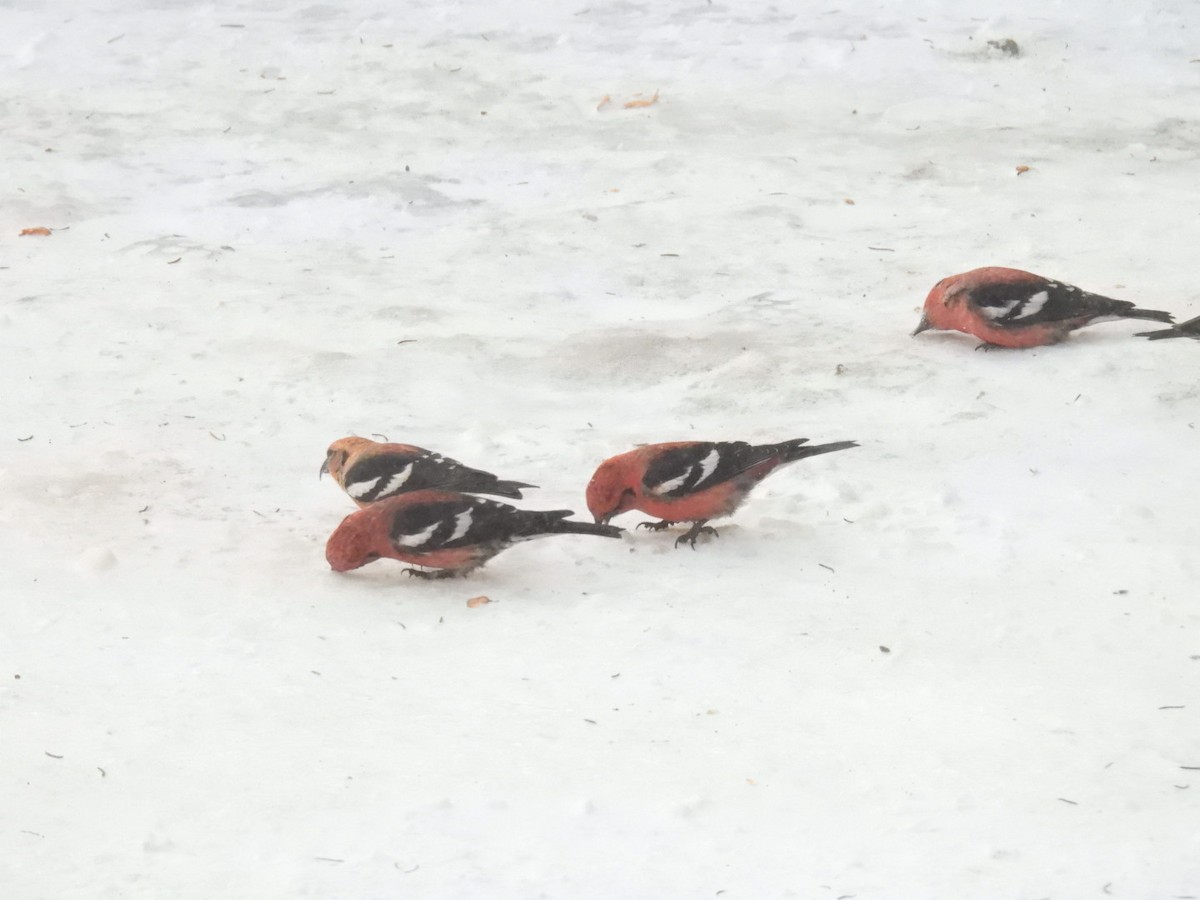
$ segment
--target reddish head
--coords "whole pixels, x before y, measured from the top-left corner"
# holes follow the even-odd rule
[[[913,332],[914,336],[928,329],[942,330],[954,328],[950,321],[950,302],[959,305],[964,288],[956,283],[959,276],[952,276],[939,281],[929,292],[925,300],[921,319],[917,327]]]
[[[326,545],[326,558],[333,571],[342,572],[352,570],[379,559],[381,555],[377,546],[380,532],[378,524],[373,516],[367,516],[359,512],[347,516],[329,538]]]
[[[588,508],[597,523],[606,523],[615,516],[632,509],[636,508],[641,472],[635,450],[605,460],[597,469],[586,488],[586,500]]]

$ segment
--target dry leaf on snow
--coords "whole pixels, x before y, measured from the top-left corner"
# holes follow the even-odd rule
[[[650,99],[637,99],[628,101],[622,105],[625,109],[637,108],[644,108],[657,104],[659,97],[659,92],[657,90]]]

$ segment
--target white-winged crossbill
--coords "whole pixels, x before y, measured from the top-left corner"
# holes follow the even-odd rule
[[[774,444],[754,445],[744,442],[672,442],[647,445],[605,460],[597,469],[586,489],[587,504],[597,523],[606,523],[615,516],[635,508],[662,520],[639,524],[657,531],[679,522],[692,522],[691,528],[676,540],[676,545],[687,542],[694,550],[697,538],[703,533],[717,535],[715,530],[705,524],[711,519],[732,515],[755,485],[778,467],[804,458],[859,446],[852,440],[810,446],[804,438]]]
[[[1024,348],[1059,343],[1072,331],[1093,323],[1123,318],[1152,320],[1171,323],[1174,317],[1168,312],[1138,308],[1131,302],[1105,297],[1025,271],[1001,267],[985,267],[942,279],[930,291],[925,301],[922,318],[913,335],[929,329],[955,330],[981,338],[984,347]]]
[[[466,466],[452,459],[416,446],[396,443],[382,443],[359,437],[347,437],[335,441],[328,449],[320,474],[328,473],[359,506],[365,506],[394,495],[427,489],[496,495],[521,499],[521,489],[537,486],[520,482],[502,480],[487,472]]]
[[[442,578],[469,573],[515,542],[556,534],[580,534],[619,538],[622,530],[614,526],[567,520],[571,510],[539,511],[524,510],[486,498],[443,491],[425,490],[396,495],[366,506],[346,517],[326,542],[326,558],[333,571],[349,571],[384,557],[436,570],[431,572],[407,568],[409,574],[427,578]]]

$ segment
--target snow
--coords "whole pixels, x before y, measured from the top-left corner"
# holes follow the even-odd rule
[[[0,6],[0,113],[6,186],[0,243],[2,622],[0,633],[0,882],[9,898],[413,897],[1048,898],[1200,896],[1200,666],[1197,342],[1132,339],[1139,323],[1105,323],[1050,349],[981,353],[961,334],[910,334],[926,291],[941,277],[981,265],[1012,265],[1187,318],[1195,314],[1200,73],[1191,3],[882,4],[381,2],[200,4],[126,0],[66,5],[9,0]],[[330,441],[353,432],[415,443],[539,488],[526,506],[583,510],[583,488],[598,461],[642,442],[687,439],[860,441],[861,447],[784,468],[694,552],[645,530],[615,542],[569,536],[517,545],[463,582],[417,582],[386,561],[340,577],[324,564],[323,541],[354,505],[317,471]]]

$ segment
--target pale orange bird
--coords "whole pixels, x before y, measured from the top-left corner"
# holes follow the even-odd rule
[[[396,443],[381,443],[365,438],[353,436],[336,440],[329,448],[319,474],[328,473],[359,506],[365,506],[394,495],[426,489],[488,494],[521,499],[521,489],[537,486],[520,482],[502,480],[487,472],[469,467],[452,459],[416,446]]]
[[[644,522],[637,526],[660,530],[678,522],[692,522],[691,528],[674,543],[689,543],[693,549],[700,534],[718,535],[715,529],[706,525],[709,520],[730,515],[738,508],[755,485],[778,467],[812,456],[859,446],[854,440],[807,446],[808,439],[797,439],[775,444],[754,445],[744,442],[713,442],[691,441],[650,444],[605,460],[597,469],[586,489],[587,505],[597,523],[606,523],[616,515],[635,509],[660,518],[660,522]]]
[[[1173,315],[1164,311],[1137,308],[1134,303],[1105,297],[1022,270],[1000,267],[985,267],[942,279],[931,290],[926,298],[922,317],[913,335],[930,329],[958,331],[975,336],[984,342],[980,347],[1025,348],[1059,343],[1071,332],[1090,324],[1124,318],[1173,322]]]

